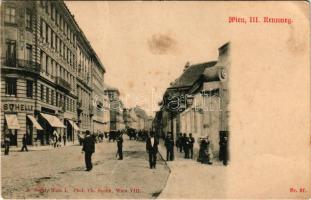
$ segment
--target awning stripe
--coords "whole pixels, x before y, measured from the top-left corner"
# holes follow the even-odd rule
[[[20,129],[20,126],[18,121],[17,116],[16,114],[5,114],[5,118],[7,123],[8,129]]]
[[[72,126],[74,130],[80,131],[79,127],[76,125],[76,123],[71,120],[68,120],[71,125]]]
[[[41,113],[42,117],[46,119],[52,127],[59,128],[66,128],[62,122],[55,116],[48,114]]]
[[[34,127],[38,130],[43,130],[43,129],[39,123],[37,121],[32,115],[27,115],[27,116],[32,122]]]

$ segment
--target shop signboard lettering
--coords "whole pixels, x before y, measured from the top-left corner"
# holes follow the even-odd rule
[[[15,103],[17,104],[9,103],[4,103],[2,107],[3,109],[3,111],[21,112],[22,111],[33,111],[33,105],[25,104],[21,104]]]

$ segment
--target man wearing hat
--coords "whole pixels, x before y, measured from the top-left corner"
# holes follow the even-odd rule
[[[92,170],[92,161],[91,159],[92,155],[95,151],[95,142],[93,137],[91,136],[90,131],[87,130],[86,133],[86,135],[83,141],[83,146],[82,151],[84,151],[85,155],[86,172]]]
[[[123,149],[122,151],[123,143],[123,139],[122,135],[124,134],[120,133],[119,134],[117,138],[117,149],[118,149],[117,151],[119,156],[118,160],[123,160]]]
[[[150,137],[147,138],[146,143],[146,149],[149,154],[149,163],[150,169],[155,168],[156,168],[156,162],[157,158],[158,146],[159,143],[157,138],[155,136],[154,138],[154,133],[152,132],[150,132]]]
[[[174,141],[172,137],[172,134],[170,133],[168,133],[166,138],[165,139],[165,145],[167,152],[166,156],[166,160],[168,161],[170,160],[171,162],[174,158]]]

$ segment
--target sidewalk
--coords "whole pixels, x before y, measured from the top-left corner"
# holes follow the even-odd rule
[[[39,146],[31,145],[27,145],[28,151],[42,151],[56,149],[60,149],[71,146],[76,146],[80,144],[76,143],[69,142],[65,144],[67,145],[65,146],[62,145],[61,147],[55,148],[51,145],[45,145]],[[23,147],[10,146],[10,152],[21,152],[21,148]],[[4,153],[4,148],[1,148],[1,155],[5,154]]]
[[[174,150],[175,161],[168,161],[167,164],[171,171],[167,184],[165,188],[160,195],[158,199],[177,198],[190,199],[201,198],[218,198],[225,197],[224,189],[226,178],[227,167],[222,164],[221,162],[213,160],[213,165],[202,164],[196,161],[196,156],[192,159],[184,159],[184,153],[177,152],[176,147]],[[163,141],[160,141],[159,152],[165,160],[166,158],[166,150],[164,146]]]

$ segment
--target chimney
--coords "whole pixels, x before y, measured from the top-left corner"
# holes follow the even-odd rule
[[[189,66],[190,68],[190,62],[188,60],[186,63],[183,71],[186,71]]]
[[[185,65],[185,69],[188,69],[186,68],[190,67],[190,62],[188,60]]]

